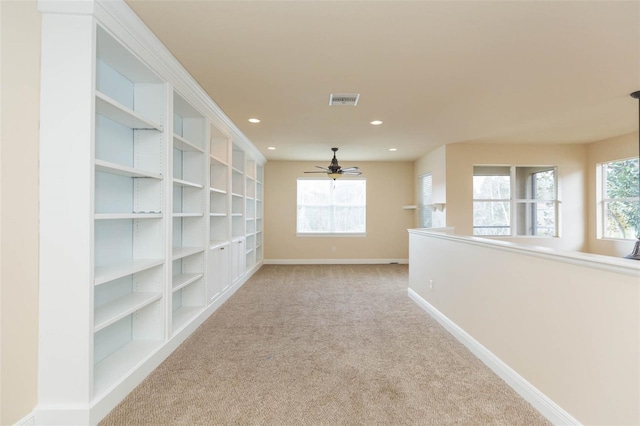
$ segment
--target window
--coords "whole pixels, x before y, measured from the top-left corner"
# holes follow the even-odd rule
[[[552,237],[558,235],[556,218],[558,212],[556,170],[554,166],[474,166],[473,189],[473,234],[488,236],[547,236]]]
[[[366,234],[366,179],[343,179],[339,180],[323,179],[297,179],[297,234],[303,234],[320,235],[324,234],[341,235]]]
[[[600,216],[602,220],[600,235],[606,238],[634,239],[640,232],[639,225],[640,217],[639,171],[638,158],[625,159],[601,164],[601,178],[600,205],[601,209]]]
[[[418,184],[420,189],[418,210],[419,212],[419,222],[418,226],[421,228],[432,228],[432,210],[431,206],[433,202],[432,197],[432,173],[428,173],[418,177]]]

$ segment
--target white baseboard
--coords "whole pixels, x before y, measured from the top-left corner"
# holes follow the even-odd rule
[[[14,426],[35,426],[35,415],[33,411],[24,417],[14,424]]]
[[[292,265],[317,264],[396,264],[408,264],[408,259],[265,259],[263,264]]]
[[[459,341],[465,345],[468,349],[522,397],[551,422],[555,425],[578,425],[582,424],[520,375],[470,335],[410,288],[408,288],[408,296],[435,319],[442,326]]]

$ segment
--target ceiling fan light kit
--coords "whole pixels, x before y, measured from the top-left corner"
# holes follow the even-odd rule
[[[303,173],[326,173],[328,177],[334,180],[343,176],[344,175],[351,175],[356,176],[361,174],[359,167],[355,166],[346,168],[342,168],[339,164],[335,154],[339,149],[335,147],[331,149],[334,154],[330,164],[328,167],[315,166],[324,171],[306,171]]]

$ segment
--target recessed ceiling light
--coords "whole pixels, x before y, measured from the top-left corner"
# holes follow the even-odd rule
[[[266,148],[269,150],[276,150],[276,147],[270,146]]]
[[[389,148],[389,151],[394,152],[398,150],[397,148]]]
[[[374,120],[369,123],[375,126],[381,125],[383,122],[379,120]]]
[[[255,123],[260,123],[261,120],[256,118],[251,118],[247,120],[251,123],[257,124]]]

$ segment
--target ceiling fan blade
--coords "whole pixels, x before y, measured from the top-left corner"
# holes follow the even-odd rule
[[[329,171],[329,169],[325,167],[319,166],[314,166],[317,168],[327,171]]]
[[[345,172],[344,169],[341,174],[348,175],[353,175],[355,176],[360,175],[363,173],[359,171],[349,171]]]
[[[329,172],[325,171],[306,171],[303,173],[320,173],[325,174]]]
[[[360,169],[360,168],[356,166],[352,167],[349,167],[340,169],[344,172],[357,171],[361,170]]]

